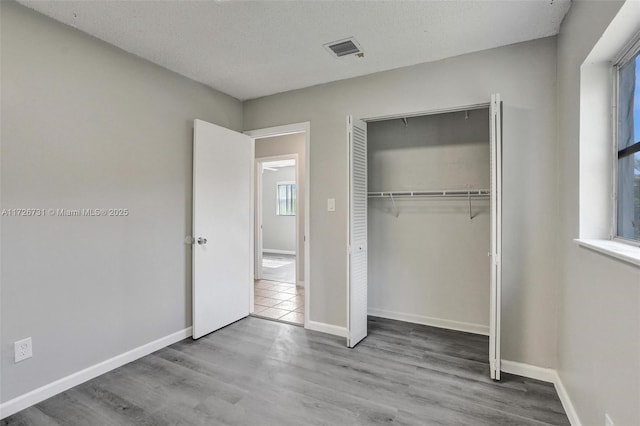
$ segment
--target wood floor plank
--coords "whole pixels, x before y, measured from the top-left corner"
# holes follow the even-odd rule
[[[249,317],[195,341],[186,339],[74,388],[1,421],[1,426],[46,425],[272,425],[373,425],[382,424],[405,425],[569,425],[553,385],[508,374],[499,383],[489,379],[488,337],[377,318],[369,319],[369,336],[354,349],[346,348],[344,339],[286,324]]]
[[[32,407],[21,412],[2,421],[2,425],[19,426],[38,425],[45,426],[63,426],[52,418],[43,413],[38,407]]]

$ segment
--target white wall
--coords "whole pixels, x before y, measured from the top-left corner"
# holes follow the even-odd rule
[[[255,149],[255,154],[256,158],[292,154],[298,154],[298,160],[297,192],[298,202],[298,233],[297,231],[299,253],[297,253],[296,262],[296,272],[298,276],[298,282],[304,282],[304,262],[305,256],[304,252],[305,248],[304,239],[306,218],[304,201],[306,192],[305,182],[306,170],[306,154],[305,149],[306,137],[304,133],[299,133],[280,136],[261,138],[256,140]]]
[[[128,217],[2,217],[1,301],[2,395],[3,402],[33,389],[191,325],[191,248],[183,240],[191,231],[192,119],[199,118],[239,131],[242,124],[242,103],[131,55],[16,4],[2,1],[1,6],[1,42],[2,208],[129,208]],[[18,364],[13,363],[13,341],[32,336],[34,357]]]
[[[272,250],[294,252],[295,254],[296,248],[296,216],[277,216],[277,184],[281,182],[296,182],[295,166],[281,167],[276,171],[264,170],[262,177],[262,198],[263,250],[266,251]]]
[[[636,267],[577,246],[572,240],[579,236],[581,194],[580,181],[580,111],[577,105],[584,105],[580,97],[581,65],[623,4],[617,1],[574,1],[570,10],[562,25],[558,41],[558,124],[560,187],[561,225],[556,243],[561,249],[560,311],[558,341],[558,371],[583,425],[603,425],[605,413],[609,414],[616,425],[640,425],[640,269]],[[609,120],[606,111],[600,120]],[[601,206],[605,212],[609,206]],[[609,144],[606,138],[602,143]]]
[[[558,192],[555,96],[556,50],[555,38],[547,38],[419,65],[280,94],[245,102],[244,129],[248,130],[305,121],[311,122],[311,216],[310,231],[311,257],[310,312],[311,320],[344,327],[346,323],[346,295],[347,197],[348,180],[346,114],[362,118],[409,112],[430,110],[489,102],[491,93],[500,92],[504,101],[504,272],[502,349],[505,359],[547,367],[555,366],[558,282],[556,244]],[[336,198],[336,212],[326,212],[326,198]]]
[[[489,200],[472,200],[473,220],[469,219],[469,204],[467,199],[397,199],[395,212],[390,199],[370,198],[368,230],[369,288],[368,301],[370,314],[418,322],[448,326],[475,332],[488,333],[489,317],[490,266],[487,254],[490,250],[490,221]],[[468,111],[468,118],[461,112],[409,118],[406,127],[400,119],[368,123],[368,191],[467,189],[490,189],[489,113],[488,109]]]

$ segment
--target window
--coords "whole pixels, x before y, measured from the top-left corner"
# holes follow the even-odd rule
[[[617,161],[616,235],[621,238],[640,241],[640,41],[618,62],[617,69],[617,144],[616,148],[617,154],[616,163]]]
[[[567,98],[566,106],[571,107],[571,101],[579,104],[579,218],[579,238],[573,240],[579,245],[605,255],[640,267],[640,235],[638,228],[638,180],[637,155],[632,150],[637,148],[640,120],[638,116],[638,88],[640,84],[637,75],[640,46],[640,33],[630,40],[628,35],[638,31],[636,15],[629,12],[636,2],[626,2],[580,66],[580,99]]]
[[[279,216],[296,216],[296,184],[293,182],[278,182],[277,185],[277,210],[276,214]]]

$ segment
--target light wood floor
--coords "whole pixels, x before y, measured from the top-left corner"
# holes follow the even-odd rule
[[[306,330],[300,327],[249,317],[196,341],[187,339],[74,388],[2,421],[1,425],[239,425],[363,425],[382,424],[405,425],[569,425],[553,385],[504,373],[502,382],[493,382],[488,378],[487,337],[374,318],[369,320],[369,336],[354,349],[346,349],[344,339]]]

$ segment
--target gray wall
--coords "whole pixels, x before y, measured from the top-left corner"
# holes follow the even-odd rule
[[[242,128],[242,103],[138,58],[13,3],[1,1],[1,32],[2,208],[129,208],[128,217],[2,217],[2,315],[2,402],[33,389],[191,325],[191,249],[183,240],[191,231],[191,188],[192,120],[197,117],[238,131]],[[34,358],[13,364],[13,341],[32,335]]]
[[[298,276],[298,281],[303,283],[304,279],[305,242],[304,244],[305,224],[305,205],[304,201],[306,196],[305,178],[306,174],[306,164],[305,137],[304,133],[293,134],[257,139],[255,146],[255,154],[256,158],[282,155],[289,154],[298,154],[298,160],[297,192],[298,200],[298,233],[297,231],[299,253],[297,253],[296,264],[296,272]]]
[[[296,179],[295,166],[281,168],[276,171],[265,170],[263,173],[262,203],[263,208],[262,212],[263,234],[263,250],[278,250],[296,252],[296,216],[279,216],[276,214],[277,204],[277,184],[280,182],[295,182]]]
[[[373,314],[430,323],[435,319],[467,324],[449,324],[488,332],[490,276],[488,252],[490,248],[490,220],[489,200],[473,200],[472,205],[474,218],[470,221],[468,199],[397,199],[395,213],[391,200],[371,198],[369,202],[368,243],[369,310]],[[408,118],[406,127],[400,119],[368,123],[368,191],[466,189],[490,189],[489,110],[469,111],[468,120],[462,112]]]
[[[346,327],[346,294],[347,198],[348,180],[346,114],[362,118],[417,111],[424,111],[489,102],[491,93],[501,92],[504,102],[504,228],[502,347],[505,359],[547,367],[555,367],[558,282],[557,249],[556,244],[558,192],[556,128],[556,47],[555,38],[546,38],[338,82],[289,92],[245,102],[244,129],[254,129],[305,121],[311,121],[311,216],[310,231],[311,255],[310,312],[311,320]],[[336,212],[326,212],[326,198],[336,198]]]
[[[561,261],[559,336],[559,353],[558,372],[584,425],[603,425],[605,412],[609,414],[617,425],[640,425],[640,270],[636,267],[579,247],[573,241],[579,234],[579,162],[580,112],[577,107],[580,103],[580,66],[623,3],[615,1],[574,1],[570,10],[562,25],[558,41],[558,125],[560,185],[561,226],[556,244],[560,247]]]

